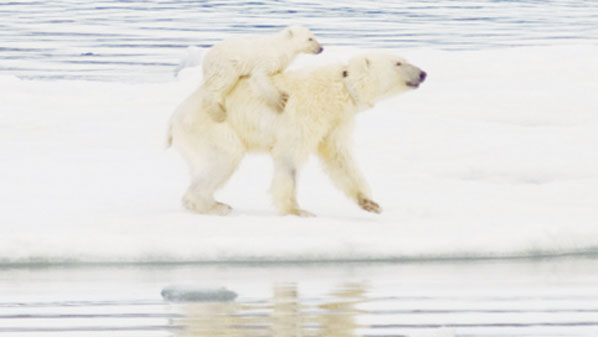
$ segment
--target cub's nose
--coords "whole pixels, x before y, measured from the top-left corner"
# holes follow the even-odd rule
[[[320,54],[323,50],[323,47],[320,46],[317,52],[316,53],[316,54]]]
[[[419,75],[420,82],[422,82],[426,79],[427,75],[426,72],[422,71],[421,71]]]

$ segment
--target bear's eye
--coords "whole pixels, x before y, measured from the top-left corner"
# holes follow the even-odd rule
[[[313,41],[313,38],[309,38],[308,41],[311,41],[309,42]]]
[[[401,62],[397,62],[396,64],[397,66],[401,66],[403,64]]]

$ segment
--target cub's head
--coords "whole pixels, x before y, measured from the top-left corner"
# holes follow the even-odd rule
[[[381,53],[358,56],[351,59],[343,76],[346,77],[346,82],[359,96],[362,101],[367,101],[370,105],[380,100],[390,96],[395,95],[410,89],[418,88],[420,84],[424,81],[427,75],[423,70],[409,63],[405,59],[389,54]]]
[[[283,37],[287,39],[295,47],[298,52],[307,53],[317,54],[321,53],[323,49],[320,44],[316,39],[314,35],[308,28],[301,26],[289,26],[282,31]]]

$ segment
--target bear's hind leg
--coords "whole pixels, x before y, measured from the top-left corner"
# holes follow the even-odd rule
[[[188,210],[202,214],[227,215],[232,211],[232,207],[221,202],[214,200],[213,196],[206,196],[202,185],[197,183],[192,183],[183,197],[183,206]]]
[[[214,122],[220,123],[226,120],[227,116],[225,105],[225,98],[236,84],[238,82],[240,75],[239,73],[231,63],[223,62],[210,66],[210,69],[204,69],[205,81],[203,87],[205,92],[202,109],[207,112]]]
[[[191,211],[203,214],[228,215],[232,210],[231,207],[214,199],[214,193],[227,182],[237,168],[242,157],[242,153],[226,152],[222,149],[207,148],[197,149],[198,150],[192,160],[192,182],[183,197],[183,203],[184,207]]]
[[[213,95],[206,94],[203,99],[202,106],[202,110],[207,112],[208,114],[214,122],[218,123],[225,122],[227,115],[222,100],[219,100],[217,95]]]

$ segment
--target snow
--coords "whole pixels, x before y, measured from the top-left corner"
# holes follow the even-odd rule
[[[199,67],[182,68],[175,81],[148,84],[72,81],[31,81],[0,75],[0,188],[0,264],[95,262],[116,263],[258,261],[385,260],[547,256],[598,253],[598,95],[598,45],[556,47],[524,47],[478,51],[442,51],[427,49],[395,51],[428,72],[428,80],[419,89],[382,103],[358,116],[354,140],[355,155],[373,190],[374,199],[385,209],[381,216],[361,211],[332,186],[314,157],[302,171],[299,183],[299,203],[319,217],[309,219],[277,216],[267,193],[272,171],[270,159],[264,155],[248,156],[231,180],[217,196],[236,210],[228,217],[203,216],[186,212],[179,202],[188,180],[185,164],[175,151],[164,149],[167,121],[175,107],[200,83]],[[300,57],[293,68],[342,60],[364,51],[351,48],[327,48],[322,55]],[[186,59],[183,64],[194,65],[198,62]],[[189,55],[202,54],[195,48]]]

